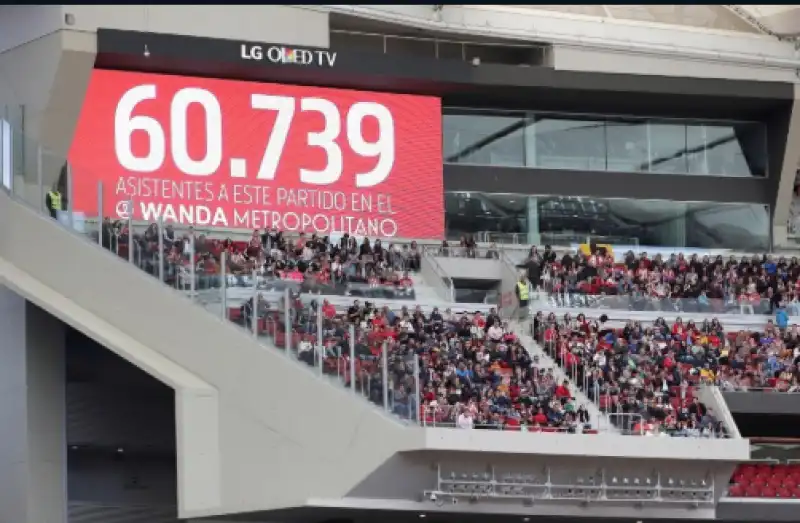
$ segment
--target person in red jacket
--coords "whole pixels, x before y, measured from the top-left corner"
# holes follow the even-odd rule
[[[322,312],[325,319],[333,319],[336,315],[336,309],[328,300],[324,300],[322,307]]]
[[[567,399],[572,397],[571,393],[569,389],[569,384],[567,380],[564,380],[560,385],[556,387],[555,392],[555,396],[559,399]]]

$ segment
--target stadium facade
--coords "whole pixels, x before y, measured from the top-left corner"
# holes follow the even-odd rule
[[[725,438],[652,438],[621,435],[618,428],[587,434],[532,434],[430,427],[407,411],[403,422],[389,412],[385,369],[381,408],[357,398],[355,384],[342,388],[292,361],[250,333],[187,303],[187,294],[163,288],[164,265],[147,275],[63,228],[64,224],[88,234],[105,219],[177,222],[228,235],[268,228],[429,242],[472,236],[480,243],[571,245],[590,242],[721,252],[761,252],[792,247],[787,228],[800,150],[795,47],[754,15],[720,7],[704,26],[581,13],[498,6],[10,6],[0,7],[0,169],[5,190],[0,192],[0,340],[7,423],[0,444],[0,521],[38,523],[108,521],[303,521],[391,519],[453,521],[491,517],[511,521],[589,518],[615,520],[793,520],[792,503],[721,502],[735,466],[750,457],[749,445],[730,414],[764,415],[760,401],[705,389],[703,398],[728,424]],[[514,272],[489,260],[462,260],[430,270],[473,275],[496,270],[506,292],[517,284]],[[46,220],[46,193],[62,194],[70,215]],[[300,126],[328,159],[304,149],[291,125]],[[274,112],[269,131],[253,115]],[[292,328],[287,295],[284,338]],[[301,181],[286,181],[288,161]],[[796,414],[786,397],[779,414]],[[190,300],[199,296],[193,267]],[[347,148],[336,145],[339,134],[347,134]],[[333,374],[354,376],[337,365]]]

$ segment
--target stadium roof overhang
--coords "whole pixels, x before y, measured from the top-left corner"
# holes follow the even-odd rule
[[[174,35],[99,29],[98,34],[98,50],[96,63],[97,67],[203,76],[424,94],[441,96],[445,105],[556,111],[672,117],[760,120],[777,111],[788,110],[795,94],[791,83],[555,70],[545,66],[521,66],[485,63],[477,65],[462,60],[438,60],[434,57],[385,54],[353,48],[327,50],[338,53],[333,67],[318,67],[245,60],[242,55],[243,46],[259,45],[265,48],[281,43],[246,42]]]
[[[789,37],[794,38],[800,36],[800,6],[796,5],[737,5],[741,10],[740,14],[744,15],[746,19],[753,21],[764,29],[777,36]]]

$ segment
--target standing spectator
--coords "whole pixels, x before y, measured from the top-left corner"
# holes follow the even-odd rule
[[[524,320],[527,316],[530,297],[530,288],[528,279],[525,275],[521,275],[515,289],[516,296],[519,304],[519,318]]]
[[[778,308],[776,312],[775,321],[782,334],[785,334],[788,327],[789,318],[785,307],[783,303],[780,303]]]
[[[58,212],[63,210],[63,199],[61,193],[58,188],[57,185],[53,185],[52,189],[46,194],[46,207],[50,214],[51,218],[56,219],[58,218]]]
[[[457,424],[458,428],[467,429],[473,429],[473,419],[468,409],[464,407],[457,420]]]

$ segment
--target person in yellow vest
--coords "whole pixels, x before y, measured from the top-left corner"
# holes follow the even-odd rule
[[[528,307],[530,299],[530,285],[526,275],[521,275],[519,280],[517,283],[515,290],[519,305],[519,319],[525,319],[528,315]]]
[[[58,210],[59,211],[63,210],[63,199],[61,194],[56,185],[47,193],[46,198],[46,206],[50,214],[53,219],[57,219]]]

